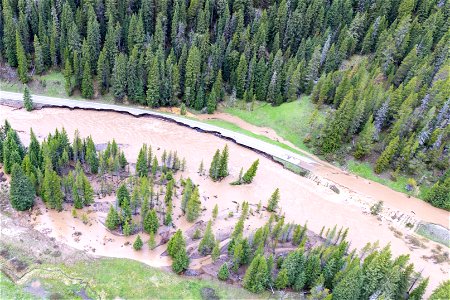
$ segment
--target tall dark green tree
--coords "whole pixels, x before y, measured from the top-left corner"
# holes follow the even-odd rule
[[[17,210],[22,211],[30,209],[33,205],[34,200],[35,196],[35,190],[33,184],[29,178],[24,173],[21,166],[15,163],[12,168],[10,188],[9,192],[10,196],[10,201],[13,208]]]

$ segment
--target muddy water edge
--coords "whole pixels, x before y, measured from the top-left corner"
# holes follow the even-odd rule
[[[56,129],[65,128],[71,138],[77,128],[82,138],[91,135],[96,144],[106,143],[114,138],[121,146],[129,162],[135,163],[140,147],[145,143],[152,146],[159,158],[164,149],[176,151],[180,157],[186,157],[187,169],[181,174],[184,178],[190,177],[200,188],[203,211],[200,219],[206,221],[210,219],[213,207],[218,203],[220,215],[214,225],[215,234],[223,235],[232,230],[238,216],[229,217],[229,213],[236,210],[236,202],[248,201],[253,210],[260,201],[265,205],[272,192],[278,187],[281,193],[280,205],[287,222],[302,224],[308,221],[308,228],[318,233],[323,226],[330,227],[336,225],[350,228],[348,238],[351,242],[352,247],[360,249],[368,242],[380,241],[382,247],[390,242],[393,255],[408,253],[417,270],[423,270],[423,276],[430,276],[430,286],[427,294],[448,276],[448,260],[438,265],[428,258],[437,245],[430,241],[424,241],[424,247],[414,247],[390,228],[390,224],[366,213],[364,205],[364,187],[357,191],[345,190],[338,194],[330,189],[282,168],[279,164],[264,156],[213,135],[199,132],[173,123],[151,118],[137,118],[119,113],[55,108],[46,108],[29,112],[0,105],[0,123],[7,119],[18,132],[24,144],[28,146],[30,127],[41,141]],[[105,212],[85,208],[90,223],[84,225],[79,218],[72,218],[69,205],[60,213],[46,209],[39,201],[31,221],[36,229],[53,237],[79,250],[85,250],[103,256],[131,258],[153,266],[161,267],[170,265],[170,259],[164,255],[165,245],[150,251],[145,244],[144,251],[134,251],[130,244],[135,237],[116,236],[105,229],[101,222],[106,216]],[[213,182],[208,178],[197,173],[201,160],[207,168],[216,149],[223,148],[227,143],[230,153],[229,166],[230,176],[219,182]],[[241,166],[246,170],[255,159],[260,159],[258,172],[252,185],[230,186],[229,183],[237,179]],[[181,199],[179,192],[173,201],[177,208],[174,212],[175,226],[186,232],[192,225],[181,216],[179,208]],[[250,233],[268,220],[268,214],[248,219],[245,224],[245,232]],[[191,268],[200,268],[207,260],[198,259],[193,261]],[[114,201],[111,199],[103,199],[95,201]],[[149,236],[143,235],[145,243]],[[403,235],[412,235],[411,231]]]

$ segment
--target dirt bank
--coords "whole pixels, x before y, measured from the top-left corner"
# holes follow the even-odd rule
[[[367,208],[364,203],[371,201],[372,195],[364,195],[365,187],[355,193],[344,189],[338,194],[330,189],[282,168],[275,162],[250,150],[210,134],[206,134],[167,122],[150,118],[137,118],[117,113],[47,108],[29,113],[22,110],[14,110],[8,107],[0,106],[0,122],[7,118],[19,133],[24,143],[28,143],[30,126],[41,140],[56,128],[64,127],[71,137],[77,128],[82,136],[91,135],[96,143],[105,143],[115,138],[118,144],[129,145],[123,148],[129,162],[135,162],[142,143],[151,144],[160,156],[163,150],[177,150],[179,155],[187,159],[187,170],[183,173],[183,177],[191,177],[195,183],[200,184],[202,204],[205,208],[201,218],[206,221],[210,218],[212,209],[217,202],[219,209],[219,217],[214,226],[216,233],[226,230],[236,222],[237,217],[227,218],[230,211],[235,211],[236,206],[232,201],[241,202],[245,200],[255,207],[260,200],[264,205],[276,186],[280,188],[281,194],[280,204],[286,217],[286,221],[302,224],[308,221],[308,227],[318,233],[323,226],[332,227],[336,224],[350,228],[348,237],[352,243],[352,247],[361,248],[369,241],[379,240],[381,245],[391,243],[394,256],[409,252],[417,270],[423,270],[424,275],[431,277],[430,288],[437,286],[441,280],[447,276],[448,262],[437,264],[427,258],[436,245],[432,242],[427,242],[424,247],[414,248],[397,234],[389,228],[390,224],[385,220],[380,222],[376,217],[363,213]],[[161,256],[164,247],[149,252],[145,245],[144,251],[138,252],[123,244],[135,238],[118,237],[108,233],[99,222],[105,213],[93,212],[88,214],[91,220],[90,225],[84,225],[81,220],[72,218],[69,209],[60,213],[52,211],[48,212],[42,206],[38,206],[43,214],[35,216],[34,224],[36,228],[78,249],[92,251],[100,255],[132,258],[154,266],[161,266],[170,263]],[[230,176],[220,182],[214,182],[197,174],[199,164],[203,160],[207,168],[215,149],[223,147],[227,142],[230,149]],[[261,161],[257,175],[252,185],[232,186],[228,184],[236,179],[241,167],[247,168],[257,158]],[[267,215],[252,218],[245,223],[247,232],[256,228],[266,221]],[[393,200],[388,198],[402,195],[389,189],[376,196],[388,203]],[[191,226],[183,217],[175,221],[176,226],[186,230]],[[411,205],[426,204],[418,199],[408,199]],[[83,228],[83,234],[75,238],[73,234]],[[174,203],[178,208],[180,198],[175,198]],[[197,267],[201,262],[194,261],[192,267]],[[433,210],[429,210],[430,218],[434,218]],[[175,210],[174,217],[179,216],[179,211]],[[402,226],[399,231],[407,231]],[[356,185],[363,185],[361,181]],[[144,242],[148,239],[145,235]]]

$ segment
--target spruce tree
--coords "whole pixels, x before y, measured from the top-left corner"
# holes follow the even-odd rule
[[[371,150],[373,145],[373,139],[375,131],[375,127],[373,123],[373,118],[371,115],[369,119],[366,123],[362,131],[359,136],[359,138],[356,145],[354,155],[355,158],[359,159],[370,153]]]
[[[81,87],[81,91],[83,98],[85,98],[89,99],[93,98],[94,94],[93,80],[92,78],[90,64],[88,60],[84,63],[83,72]]]
[[[228,280],[229,276],[229,272],[228,265],[225,261],[219,269],[218,274],[218,279],[222,280],[223,281]]]
[[[127,89],[127,57],[123,53],[119,53],[115,59],[112,76],[112,92],[116,100],[122,101],[126,95]]]
[[[20,211],[24,211],[30,209],[33,205],[34,200],[35,196],[35,190],[33,184],[29,178],[24,173],[21,166],[15,163],[12,168],[9,196],[10,201],[13,208]]]
[[[200,199],[199,190],[197,186],[195,186],[186,206],[186,218],[188,222],[192,222],[196,220],[199,216],[201,212],[201,204]]]
[[[219,162],[218,170],[219,178],[223,178],[227,176],[228,176],[228,160],[229,158],[228,145],[225,145],[224,149],[222,151]]]
[[[141,147],[141,148],[139,152],[136,164],[136,174],[140,177],[147,176],[148,172],[148,167],[147,152],[147,148],[145,144]]]
[[[206,255],[211,254],[212,250],[216,244],[214,234],[212,230],[212,224],[211,220],[210,220],[207,225],[204,235],[200,243],[199,242],[198,252],[205,256]]]
[[[36,74],[41,75],[45,69],[44,62],[43,52],[41,44],[37,36],[38,35],[34,35],[34,41],[33,45],[34,49],[34,60],[35,70]]]
[[[258,168],[259,163],[259,159],[254,162],[253,163],[250,168],[246,171],[242,178],[242,182],[246,184],[248,184],[252,182]]]
[[[29,88],[26,86],[25,86],[23,98],[24,106],[27,111],[32,111],[33,109],[33,102],[30,93]]]
[[[159,222],[155,209],[153,209],[149,211],[145,217],[144,220],[143,228],[145,232],[150,233],[156,234],[157,231],[159,227]]]
[[[276,189],[273,193],[269,199],[267,207],[267,210],[270,212],[275,212],[278,207],[278,203],[280,198],[279,192],[279,188],[276,188]]]
[[[250,291],[256,293],[260,293],[265,290],[268,282],[268,278],[269,274],[268,273],[267,262],[264,256],[258,254],[252,261],[250,265],[245,274],[243,281],[243,286]]]
[[[386,170],[397,151],[399,147],[399,136],[396,136],[388,145],[386,148],[379,157],[375,164],[375,166],[374,171],[379,174]]]
[[[18,76],[20,80],[22,83],[26,83],[29,81],[28,70],[28,63],[26,55],[19,32],[17,29],[16,34],[16,44],[17,66],[17,70]]]
[[[143,243],[141,238],[140,235],[137,235],[137,237],[133,244],[133,246],[134,250],[138,251],[142,249]]]
[[[112,205],[110,205],[110,208],[105,222],[105,226],[110,230],[114,230],[117,229],[120,223],[119,215]]]
[[[215,181],[219,179],[220,158],[220,151],[218,150],[217,149],[213,157],[209,170],[209,174],[212,179],[213,180]]]

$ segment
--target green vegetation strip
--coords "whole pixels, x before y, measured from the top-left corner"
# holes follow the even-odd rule
[[[311,102],[309,97],[302,97],[300,100],[282,104],[281,106],[274,107],[267,103],[257,105],[253,111],[240,109],[241,108],[227,108],[224,110],[228,113],[238,117],[251,124],[258,126],[272,128],[282,137],[301,149],[304,150],[310,151],[308,147],[304,144],[303,139],[306,133],[310,131],[308,123],[315,109],[315,105]],[[324,118],[324,114],[320,112],[317,116],[318,123],[323,122]]]
[[[74,265],[53,265],[48,268],[58,268],[72,278],[82,278],[87,283],[86,287],[61,277],[50,276],[37,272],[28,280],[27,285],[36,280],[40,281],[45,291],[52,295],[57,295],[61,298],[80,299],[80,293],[83,289],[87,296],[93,299],[101,298],[110,299],[188,299],[202,299],[202,288],[212,288],[219,298],[239,299],[250,298],[268,298],[268,293],[258,295],[252,294],[243,289],[214,280],[203,280],[196,278],[187,278],[155,268],[133,260],[112,258],[103,258],[92,262],[81,262]],[[19,289],[8,279],[2,274],[1,288],[2,287],[2,299],[34,299]]]

